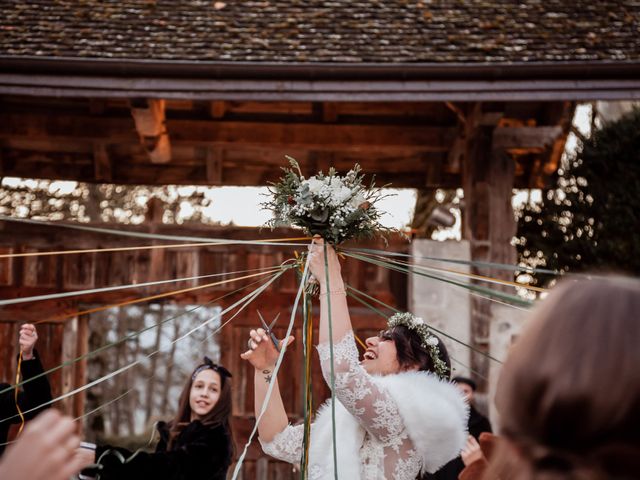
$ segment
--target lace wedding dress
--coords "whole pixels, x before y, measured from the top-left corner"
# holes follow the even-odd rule
[[[334,361],[335,393],[340,402],[364,430],[364,438],[359,449],[360,479],[390,479],[405,480],[414,479],[422,468],[422,458],[414,446],[396,402],[389,392],[376,381],[376,377],[369,375],[359,363],[358,353],[353,334],[351,331],[334,346]],[[300,463],[303,441],[303,425],[289,425],[270,442],[261,442],[264,451],[275,458],[292,463]],[[311,457],[308,471],[310,479],[333,478],[333,461],[331,454],[324,459]],[[328,343],[318,345],[323,375],[330,385],[330,352]],[[337,425],[338,430],[337,435],[341,435],[341,425]],[[310,441],[315,441],[313,428]],[[338,463],[338,473],[342,466]]]

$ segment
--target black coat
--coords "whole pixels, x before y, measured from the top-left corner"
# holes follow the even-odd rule
[[[457,457],[446,464],[443,467],[433,474],[427,474],[422,477],[423,480],[458,480],[459,473],[465,468],[461,458]],[[491,426],[489,420],[477,411],[471,404],[468,421],[468,431],[477,441],[482,432],[492,432]]]
[[[133,459],[125,464],[113,453],[107,453],[100,462],[103,466],[99,473],[100,480],[138,480],[146,478],[157,480],[184,480],[188,479],[209,480],[224,480],[232,460],[232,450],[231,439],[224,426],[207,427],[197,420],[187,425],[174,441],[170,450],[167,449],[169,437],[169,426],[162,421],[158,425],[160,440],[154,453],[139,452]],[[109,450],[118,450],[126,460],[134,454],[125,449],[104,445],[96,447],[96,459]]]
[[[47,379],[44,375],[22,385],[22,389],[18,394],[18,404],[22,413],[26,412],[52,400],[51,390]],[[14,389],[12,389],[0,394],[0,420],[2,420],[14,417],[9,420],[0,422],[0,443],[3,444],[7,442],[8,433],[11,424],[17,424],[21,422],[16,406]],[[36,351],[33,352],[34,358],[22,361],[21,370],[23,380],[28,380],[44,372],[43,368]],[[45,406],[24,414],[26,420],[31,419],[48,406]],[[5,383],[0,383],[0,391],[7,389],[12,385]],[[4,452],[5,446],[0,444],[0,456]]]
[[[481,414],[471,405],[470,408],[470,413],[468,421],[468,428],[469,434],[479,441],[480,434],[484,432],[492,433],[492,429],[491,425],[489,421],[486,417]]]

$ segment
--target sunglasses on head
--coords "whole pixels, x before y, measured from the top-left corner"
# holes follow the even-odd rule
[[[194,381],[197,375],[202,371],[210,369],[218,373],[223,377],[231,378],[232,374],[224,367],[215,363],[208,357],[204,355],[203,363],[196,368],[192,376],[192,381]]]

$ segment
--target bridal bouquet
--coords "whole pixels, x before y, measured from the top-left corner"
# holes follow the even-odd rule
[[[368,187],[363,186],[364,176],[358,163],[346,175],[340,176],[333,167],[325,174],[321,172],[307,179],[303,176],[296,160],[287,156],[292,168],[284,168],[285,175],[276,183],[272,183],[269,189],[271,199],[263,204],[264,208],[272,211],[273,217],[266,225],[272,228],[286,226],[299,226],[309,235],[319,234],[330,243],[336,245],[348,240],[374,237],[379,232],[387,233],[393,230],[378,223],[382,213],[376,207],[376,203],[385,196],[381,193],[381,187],[376,189],[373,179]]]

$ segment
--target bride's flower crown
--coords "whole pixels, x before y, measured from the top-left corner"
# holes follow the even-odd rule
[[[433,363],[436,375],[443,379],[449,380],[449,369],[444,361],[440,358],[439,341],[437,337],[431,333],[429,328],[422,318],[415,316],[409,312],[397,313],[390,317],[388,321],[389,328],[400,326],[404,326],[409,329],[417,333],[421,340],[421,346],[428,352]]]

